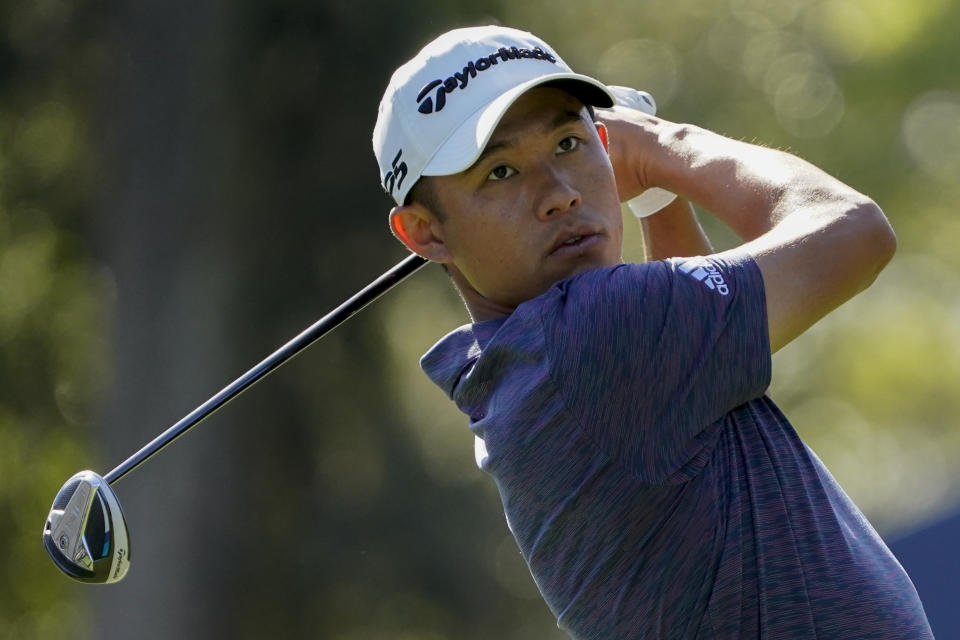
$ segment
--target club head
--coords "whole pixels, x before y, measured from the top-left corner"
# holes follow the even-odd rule
[[[71,578],[88,583],[110,583],[120,581],[128,571],[130,560],[130,551],[128,530],[122,510],[114,492],[104,478],[92,471],[86,470],[73,475],[59,491],[50,510],[43,532],[44,546],[56,565]]]

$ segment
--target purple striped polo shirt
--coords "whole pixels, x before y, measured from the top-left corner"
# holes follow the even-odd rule
[[[422,358],[421,366],[467,416],[477,442],[477,464],[496,481],[510,528],[537,585],[561,628],[578,640],[691,639],[904,639],[933,638],[914,585],[879,536],[765,393],[772,373],[763,284],[758,265],[742,252],[734,251],[708,257],[623,265],[587,272],[555,284],[548,292],[521,305],[508,317],[464,326],[443,338]]]

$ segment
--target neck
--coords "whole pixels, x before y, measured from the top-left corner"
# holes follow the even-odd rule
[[[506,317],[514,311],[515,307],[509,307],[493,301],[485,297],[474,289],[474,288],[453,265],[447,265],[448,272],[462,299],[473,322],[479,322]]]

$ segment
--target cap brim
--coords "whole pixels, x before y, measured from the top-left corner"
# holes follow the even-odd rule
[[[534,87],[546,85],[556,86],[571,94],[586,105],[607,108],[615,105],[615,98],[604,84],[588,76],[574,73],[556,73],[538,77],[516,86],[480,108],[455,129],[425,166],[421,175],[451,175],[468,169],[477,159],[503,116],[512,104],[523,94]]]

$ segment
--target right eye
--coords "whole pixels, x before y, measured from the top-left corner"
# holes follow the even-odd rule
[[[515,169],[506,165],[499,165],[490,171],[487,180],[498,181],[508,178],[517,173]]]

